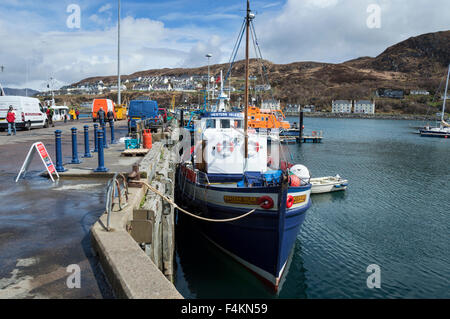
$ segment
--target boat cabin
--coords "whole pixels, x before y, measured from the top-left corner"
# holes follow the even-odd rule
[[[206,113],[200,122],[200,128],[196,130],[195,143],[195,153],[194,162],[197,169],[207,174],[210,179],[220,180],[220,176],[226,176],[234,175],[238,180],[241,179],[245,172],[255,172],[262,173],[267,171],[267,135],[263,132],[257,132],[254,130],[248,130],[248,158],[246,162],[245,158],[244,118],[244,113],[222,112],[215,113]]]

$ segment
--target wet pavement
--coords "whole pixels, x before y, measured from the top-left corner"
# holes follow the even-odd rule
[[[114,298],[111,290],[92,251],[89,232],[90,228],[104,211],[105,201],[105,179],[76,179],[64,180],[54,183],[40,175],[44,168],[39,158],[35,156],[27,176],[15,183],[15,178],[25,158],[30,146],[37,141],[43,141],[51,157],[55,162],[54,139],[54,129],[63,129],[63,162],[71,162],[71,141],[70,128],[74,126],[81,128],[88,123],[92,129],[92,121],[78,122],[70,122],[65,125],[58,123],[56,128],[39,129],[28,131],[18,131],[16,136],[3,136],[7,133],[0,133],[0,298]],[[77,264],[81,270],[81,287],[69,289],[66,283],[72,272],[68,272],[67,266]],[[116,138],[126,135],[126,122],[117,122]],[[83,154],[84,144],[81,132],[78,136],[78,148],[80,156]]]

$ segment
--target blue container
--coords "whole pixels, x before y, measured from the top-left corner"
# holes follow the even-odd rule
[[[126,140],[125,141],[125,149],[138,149],[140,148],[140,144],[138,139],[128,139]]]

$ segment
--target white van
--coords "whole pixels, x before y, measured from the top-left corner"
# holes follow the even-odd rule
[[[54,109],[53,121],[63,121],[66,115],[68,120],[70,118],[69,113],[69,108],[66,106],[55,106],[57,105],[51,107]]]
[[[22,128],[28,130],[35,128],[48,127],[47,117],[43,107],[38,98],[35,98],[19,96],[0,96],[0,131],[4,131],[8,126],[6,119],[7,114],[10,106],[12,106],[16,117],[15,124],[16,122],[16,128]]]

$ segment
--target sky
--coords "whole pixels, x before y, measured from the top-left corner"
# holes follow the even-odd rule
[[[363,56],[377,56],[388,47],[412,36],[450,29],[450,0],[251,0],[251,6],[256,15],[254,23],[263,58],[281,64],[304,61],[339,63]],[[0,66],[5,66],[0,75],[0,82],[4,87],[25,88],[45,90],[48,80],[53,77],[55,87],[70,84],[91,76],[117,75],[117,38],[118,0],[0,0]],[[212,54],[211,64],[228,62],[245,14],[246,0],[121,0],[121,73],[126,74],[154,68],[194,67],[207,65],[206,53]],[[243,47],[237,57],[243,58]]]

